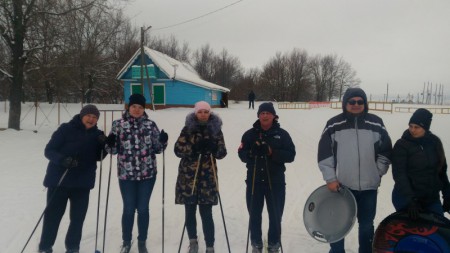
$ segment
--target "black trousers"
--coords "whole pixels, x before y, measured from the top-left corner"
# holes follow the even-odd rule
[[[57,235],[60,223],[65,212],[68,200],[70,203],[70,224],[66,235],[65,242],[66,249],[79,249],[82,235],[82,229],[88,207],[90,189],[84,188],[70,188],[61,187],[57,188],[48,188],[47,195],[47,207],[44,216],[43,226],[41,238],[39,245],[39,250],[46,250],[52,248],[55,242]]]
[[[215,238],[214,223],[212,213],[212,205],[198,204],[199,208],[202,224],[205,241],[207,247],[213,247],[214,245]],[[197,227],[196,216],[197,204],[185,204],[185,221],[186,227],[188,234],[189,239],[197,239]]]
[[[252,183],[249,179],[247,182],[246,197],[247,208],[250,216],[250,231],[252,244],[262,245],[262,213],[264,205],[264,200],[266,201],[269,218],[268,243],[270,245],[275,245],[280,242],[281,232],[281,225],[282,215],[284,210],[286,190],[285,183],[272,183],[272,189],[267,182],[256,182],[255,185],[253,195],[252,192]]]

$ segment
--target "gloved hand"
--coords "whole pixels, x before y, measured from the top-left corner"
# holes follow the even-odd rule
[[[167,143],[168,139],[168,135],[163,129],[160,133],[159,137],[159,141],[162,145],[163,144]]]
[[[117,136],[115,135],[116,134],[110,133],[106,139],[105,143],[110,147],[111,147],[115,146],[116,142],[116,140]]]
[[[199,142],[200,149],[202,154],[206,154],[215,153],[217,150],[217,146],[213,140],[211,139],[204,139]]]
[[[443,208],[444,212],[450,212],[450,197],[446,197],[445,199],[444,197],[443,204]]]
[[[271,154],[271,150],[269,145],[264,141],[261,141],[257,140],[252,146],[251,151],[252,155],[263,156],[267,156]]]
[[[419,218],[419,214],[422,210],[421,206],[418,200],[416,199],[414,199],[408,204],[407,209],[408,215],[410,219],[415,220],[416,220]]]
[[[97,139],[100,145],[104,145],[106,143],[107,137],[106,135],[102,134],[103,135],[99,135]]]
[[[61,162],[61,166],[68,169],[73,168],[78,166],[78,162],[79,162],[77,158],[69,156],[64,158],[63,159]]]

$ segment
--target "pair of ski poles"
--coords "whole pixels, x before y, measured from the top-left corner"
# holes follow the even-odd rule
[[[221,198],[219,190],[217,174],[216,168],[212,154],[210,154],[210,159],[213,172],[213,174],[216,186],[216,190],[219,202],[221,213],[224,228],[226,237],[227,245],[229,253],[231,253],[230,245],[226,226]],[[201,167],[201,162],[202,154],[199,154],[197,162],[197,166],[195,172],[193,186],[191,193],[191,196],[193,196],[197,182],[198,173]],[[185,221],[183,228],[181,237],[179,245],[178,253],[180,253],[184,236],[184,235],[186,228],[186,223]]]
[[[249,243],[250,232],[251,228],[252,214],[253,209],[254,193],[255,183],[256,171],[256,167],[258,156],[255,156],[253,170],[251,194],[249,217],[247,236],[246,253],[248,253]],[[265,169],[267,174],[269,186],[269,190],[271,195],[272,201],[272,207],[274,211],[275,217],[278,219],[282,219],[279,215],[279,211],[276,207],[274,196],[272,189],[272,186],[270,173],[268,165],[267,155],[264,155],[265,167]],[[277,220],[277,233],[279,234],[280,238],[280,248],[282,253],[283,253],[283,247],[281,241],[281,233],[280,220]]]

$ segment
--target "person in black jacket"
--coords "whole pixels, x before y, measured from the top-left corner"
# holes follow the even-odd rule
[[[263,247],[261,226],[262,218],[262,214],[265,198],[269,217],[268,246],[268,252],[278,252],[281,245],[280,239],[281,235],[281,222],[285,201],[285,163],[293,162],[296,154],[295,146],[288,132],[281,128],[273,104],[269,102],[260,104],[257,115],[258,119],[253,125],[253,127],[244,133],[241,140],[241,144],[238,151],[239,156],[242,162],[246,163],[247,171],[247,175],[246,182],[247,186],[246,195],[247,206],[250,217],[250,225],[251,241],[253,252],[262,252]]]
[[[56,239],[60,222],[65,212],[68,200],[70,203],[70,223],[65,239],[66,253],[78,253],[79,251],[83,224],[88,208],[90,190],[94,187],[96,174],[97,162],[105,157],[104,143],[105,137],[103,131],[99,130],[96,125],[99,117],[99,110],[93,105],[87,105],[82,108],[79,114],[75,115],[70,122],[62,124],[53,134],[45,149],[45,155],[49,162],[43,185],[48,188],[47,195],[47,205],[45,211],[41,238],[39,245],[39,253],[52,253],[52,247]]]
[[[248,95],[249,106],[249,110],[250,108],[254,109],[254,103],[256,96],[253,90],[252,89]]]
[[[432,113],[425,109],[421,108],[415,111],[409,122],[409,127],[403,134],[393,147],[392,168],[393,177],[395,182],[392,194],[392,201],[394,206],[397,211],[406,211],[411,219],[417,219],[420,211],[428,211],[443,215],[444,211],[449,213],[450,209],[450,184],[447,175],[447,166],[445,154],[441,140],[429,130],[432,119]],[[443,206],[440,200],[440,191],[443,195]]]

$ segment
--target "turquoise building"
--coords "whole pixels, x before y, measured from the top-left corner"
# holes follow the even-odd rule
[[[141,69],[141,50],[137,51],[118,74],[116,78],[123,82],[124,90],[124,100],[127,105],[130,94],[141,93],[146,97],[147,103],[146,108],[152,108],[159,109],[171,107],[191,107],[197,102],[202,100],[207,102],[214,107],[220,107],[221,103],[228,104],[228,97],[229,89],[201,79],[194,69],[190,64],[176,60],[163,53],[144,47],[143,66]]]

